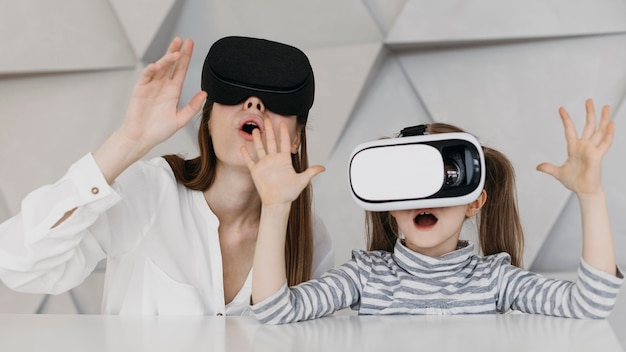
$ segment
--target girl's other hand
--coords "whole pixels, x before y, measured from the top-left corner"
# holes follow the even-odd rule
[[[586,123],[581,136],[578,137],[575,125],[566,110],[561,107],[559,111],[563,124],[567,143],[568,157],[564,164],[558,167],[549,163],[543,163],[537,166],[537,170],[551,175],[561,182],[565,187],[574,192],[579,196],[595,194],[602,191],[601,178],[602,161],[611,146],[614,135],[614,124],[610,118],[610,106],[603,106],[600,123],[596,127],[596,116],[593,101],[589,98],[586,102]]]

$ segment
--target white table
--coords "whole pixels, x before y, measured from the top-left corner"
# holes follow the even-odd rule
[[[34,315],[0,314],[0,351],[60,351],[65,352],[82,351],[204,351],[208,352],[267,351],[389,351],[393,352],[410,351],[586,351],[624,351],[607,321],[576,320],[532,315],[506,314],[502,315],[418,316],[340,316],[278,326],[263,326],[251,317],[162,317],[83,315]]]

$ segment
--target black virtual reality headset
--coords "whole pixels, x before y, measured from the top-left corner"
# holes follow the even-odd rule
[[[475,137],[467,133],[453,133],[425,134],[425,124],[404,129],[400,137],[373,141],[358,145],[351,154],[349,168],[349,179],[353,198],[361,208],[371,211],[384,211],[452,206],[470,203],[478,198],[484,186],[485,174],[485,162],[482,148]]]
[[[300,50],[292,46],[268,40],[246,37],[230,36],[219,39],[212,45],[205,59],[201,80],[201,88],[208,93],[209,99],[220,104],[231,105],[236,105],[252,95],[261,99],[268,110],[283,115],[297,115],[306,117],[313,103],[315,89],[313,71],[307,56]]]

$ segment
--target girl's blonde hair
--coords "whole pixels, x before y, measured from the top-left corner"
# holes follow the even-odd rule
[[[502,252],[508,253],[511,257],[512,264],[521,267],[523,259],[524,237],[518,210],[515,182],[515,174],[513,166],[506,156],[497,150],[483,146],[486,167],[485,190],[487,194],[487,199],[478,216],[478,234],[481,250],[484,255],[489,255]],[[381,250],[393,252],[399,231],[397,223],[388,211],[378,212],[366,211],[366,229],[368,250]],[[431,134],[457,132],[465,132],[456,126],[443,123],[433,123],[427,125],[426,131]]]
[[[292,286],[310,279],[312,274],[313,246],[313,238],[311,200],[311,188],[309,184],[292,204],[288,224],[285,251],[285,256],[288,284]],[[198,140],[200,155],[193,159],[186,160],[177,155],[167,155],[163,157],[171,167],[178,182],[193,190],[205,191],[214,183],[217,160],[209,130],[209,121],[214,103],[207,99],[203,108],[201,121],[198,133]],[[292,161],[295,171],[302,172],[308,168],[308,156],[306,144],[306,126],[307,116],[296,116],[300,137],[301,145],[298,154],[292,154]]]

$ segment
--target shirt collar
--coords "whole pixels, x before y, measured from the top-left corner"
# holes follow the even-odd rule
[[[474,244],[468,241],[459,241],[458,249],[452,252],[443,255],[439,257],[432,257],[415,252],[406,247],[399,239],[395,246],[393,257],[397,264],[405,270],[413,275],[418,275],[426,273],[441,272],[454,272],[463,269],[470,261],[474,253]]]

